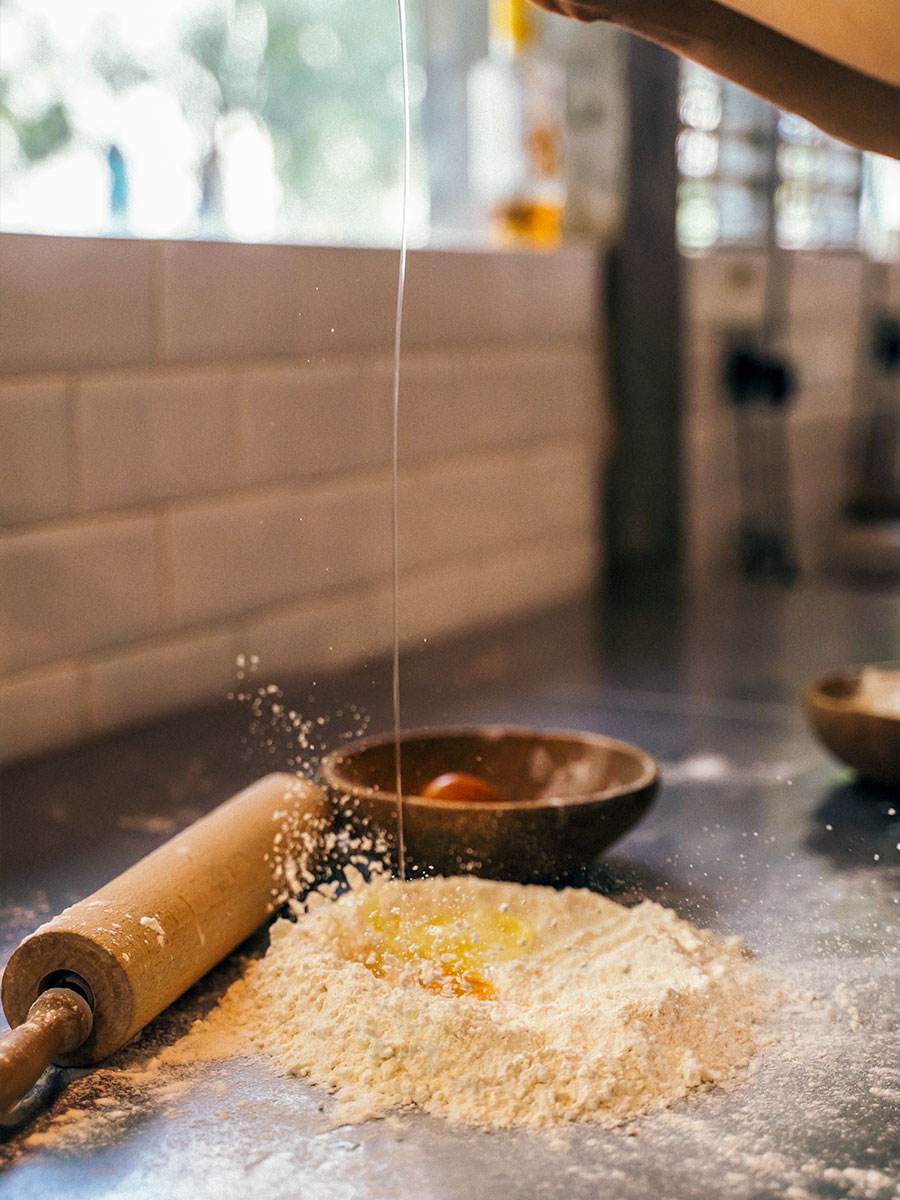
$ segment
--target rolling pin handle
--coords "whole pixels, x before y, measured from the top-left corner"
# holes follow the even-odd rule
[[[4,1118],[35,1084],[46,1069],[59,1055],[69,1053],[83,1043],[90,1034],[94,1022],[90,1003],[80,993],[65,987],[52,987],[39,995],[30,1008],[25,1021],[0,1039],[0,1119]]]

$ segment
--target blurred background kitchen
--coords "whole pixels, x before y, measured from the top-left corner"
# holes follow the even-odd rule
[[[0,27],[0,761],[11,762],[226,696],[252,662],[262,682],[357,667],[362,675],[390,653],[392,634],[391,496],[393,347],[403,182],[403,82],[395,4],[324,0],[161,0],[148,9],[102,0],[4,0]],[[786,591],[818,580],[880,590],[895,584],[900,546],[899,328],[900,182],[896,163],[851,149],[704,70],[610,27],[489,10],[486,0],[408,0],[412,144],[408,266],[400,392],[400,617],[405,650],[576,598],[634,586],[691,592],[731,578]],[[504,96],[534,86],[541,122],[523,151]],[[523,200],[510,163],[534,185]]]

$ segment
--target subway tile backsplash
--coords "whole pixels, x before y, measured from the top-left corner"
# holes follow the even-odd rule
[[[120,373],[86,378],[75,386],[76,433],[80,467],[80,506],[84,511],[107,511],[227,490],[233,487],[239,471],[238,412],[235,383],[232,373],[218,369],[187,373],[151,371],[130,376]]]
[[[383,358],[346,357],[311,363],[291,361],[286,364],[252,366],[238,374],[237,385],[242,425],[242,464],[249,483],[301,480],[386,466],[391,462],[392,408],[392,364]]]
[[[236,655],[258,655],[266,679],[369,661],[391,649],[392,340],[399,256],[391,251],[2,235],[0,386],[0,761],[10,761],[226,695],[234,683]],[[598,254],[577,246],[553,255],[413,252],[408,268],[400,390],[400,636],[410,645],[556,601],[588,586],[601,560],[595,517],[596,478],[609,443],[595,320]]]
[[[389,348],[392,343],[398,254],[387,250],[362,251],[339,248],[175,242],[157,245],[162,262],[162,354],[170,362],[296,358],[299,362],[316,361],[346,349],[363,352]]]
[[[4,634],[0,648],[0,672],[5,674],[115,647],[159,632],[161,625],[160,596],[160,559],[153,516],[130,516],[107,515],[85,523],[77,521],[21,529],[0,536],[0,609]]]
[[[234,683],[234,664],[241,644],[237,632],[227,626],[196,632],[190,632],[135,643],[121,650],[94,656],[84,668],[86,713],[89,726],[95,729],[114,729],[206,701],[213,696],[225,696]]]
[[[49,748],[73,744],[93,732],[94,727],[88,718],[88,703],[86,671],[79,663],[64,661],[50,667],[35,669],[5,677],[0,684],[0,755],[5,762],[39,753]]]
[[[21,522],[38,521],[71,513],[74,508],[74,471],[69,391],[63,377],[0,382],[0,522],[5,525]]]
[[[101,367],[151,361],[155,341],[159,295],[154,292],[153,258],[158,248],[154,243],[134,240],[0,235],[3,269],[0,273],[0,310],[3,320],[3,337],[0,346],[0,371],[22,372]]]
[[[391,647],[391,437],[393,422],[393,335],[398,259],[394,251],[0,235],[0,761],[11,761],[225,695],[235,681],[235,656],[257,654],[266,680],[372,661]],[[400,635],[409,646],[557,601],[588,586],[602,563],[595,499],[610,440],[596,299],[601,284],[597,251],[574,245],[552,255],[416,251],[409,258],[400,383]],[[858,255],[798,255],[790,263],[787,348],[798,369],[800,386],[786,416],[799,565],[808,572],[827,564],[844,495],[849,430],[865,399],[858,367],[867,268]],[[741,519],[735,415],[720,383],[724,345],[736,330],[759,328],[765,296],[765,259],[757,253],[714,254],[685,263],[684,507],[688,572],[700,578],[734,568]]]

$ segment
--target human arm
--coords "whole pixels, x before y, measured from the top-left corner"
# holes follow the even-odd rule
[[[900,158],[900,0],[833,0],[833,5],[792,5],[781,0],[590,0],[534,0],[543,9],[582,21],[606,20],[691,59],[789,111],[797,113],[831,135],[866,150]]]

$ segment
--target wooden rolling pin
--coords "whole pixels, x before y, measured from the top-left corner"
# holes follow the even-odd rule
[[[326,798],[311,782],[285,774],[271,774],[219,806],[92,895],[69,908],[25,939],[11,956],[2,978],[2,1007],[13,1030],[0,1039],[0,1115],[23,1097],[50,1063],[69,1066],[93,1064],[112,1054],[258,928],[287,897],[313,885],[319,834],[331,822]]]

